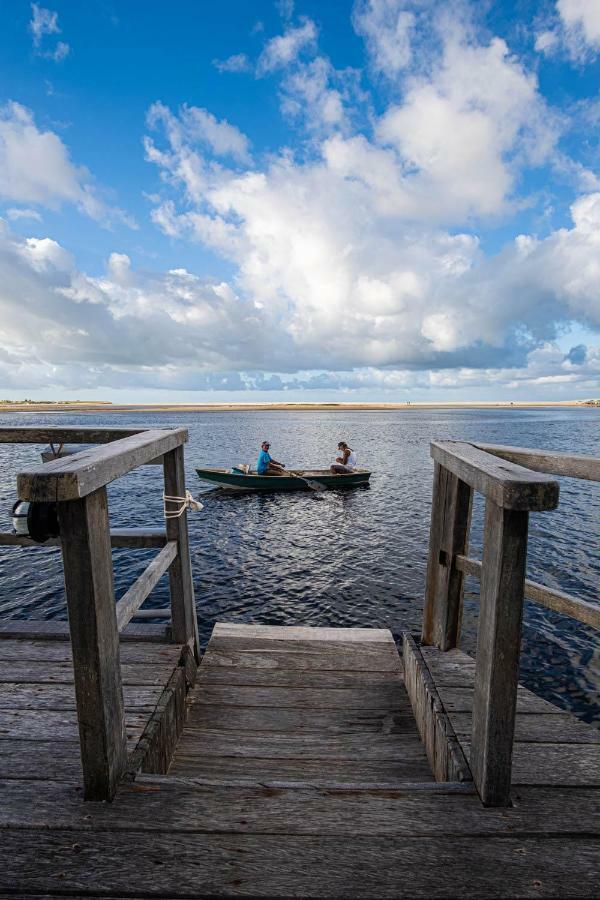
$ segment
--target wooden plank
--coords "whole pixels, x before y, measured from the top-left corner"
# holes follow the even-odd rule
[[[134,780],[140,771],[163,774],[167,772],[171,763],[174,751],[184,726],[186,715],[186,696],[188,688],[185,668],[182,666],[175,670],[164,689],[153,713],[146,725],[134,752],[129,758],[128,765],[127,780]]]
[[[117,627],[120,632],[128,623],[172,564],[177,554],[178,546],[176,540],[169,540],[163,548],[153,559],[133,584],[117,603],[116,608]]]
[[[515,725],[515,744],[522,742],[533,743],[600,744],[600,731],[597,727],[580,721],[570,714],[565,712],[557,715],[535,714],[520,713],[516,716]],[[470,739],[472,727],[472,716],[467,713],[450,713],[450,719],[458,737]],[[544,752],[542,747],[539,752]]]
[[[472,712],[474,700],[474,686],[450,686],[445,684],[436,677],[436,684],[445,708],[449,712]],[[517,692],[516,713],[559,715],[565,711],[542,699],[521,686]]]
[[[598,810],[599,794],[596,790],[549,789],[532,787],[523,789],[519,800],[508,811],[483,808],[477,796],[453,791],[430,790],[426,784],[399,788],[351,790],[341,788],[322,790],[282,787],[275,784],[247,786],[216,786],[194,778],[140,775],[135,784],[123,784],[113,804],[83,804],[73,785],[51,781],[37,784],[28,780],[6,780],[0,783],[0,828],[46,829],[75,828],[85,831],[102,830],[121,832],[169,831],[183,835],[200,833],[303,834],[388,836],[502,834],[583,834],[600,833]]]
[[[110,535],[112,548],[125,548],[134,549],[157,548],[163,547],[166,542],[166,532],[162,529],[120,528],[122,529],[112,529]],[[60,539],[49,539],[42,543],[36,542],[27,536],[10,533],[0,533],[0,546],[51,547],[59,548],[61,544]]]
[[[400,787],[400,783],[432,781],[431,770],[423,753],[421,757],[415,756],[384,761],[356,759],[352,760],[326,759],[320,758],[316,759],[258,758],[243,756],[200,756],[195,752],[185,753],[179,746],[168,774],[215,779],[243,778],[263,782],[267,780],[288,780],[308,782],[317,787],[325,787],[332,782],[343,784],[392,783]]]
[[[307,688],[329,688],[374,687],[378,686],[387,687],[396,685],[403,691],[403,683],[398,672],[341,671],[329,670],[287,669],[241,668],[218,666],[204,666],[204,659],[201,668],[203,685],[239,685],[243,687],[260,686]]]
[[[81,784],[82,774],[77,727],[75,723],[71,740],[44,740],[37,735],[22,738],[12,737],[6,740],[0,740],[0,779],[33,779],[38,783],[51,779]]]
[[[433,678],[415,640],[409,633],[405,632],[403,636],[403,655],[406,684],[417,727],[422,739],[431,769],[438,782],[452,781],[472,782],[472,775],[462,748],[455,733],[451,720],[445,710],[440,698]]]
[[[58,504],[58,511],[62,542],[63,567],[71,636],[85,794],[86,799],[112,799],[126,766],[126,745],[118,637],[109,531],[108,503],[105,487],[81,499]]]
[[[600,457],[597,457],[546,450],[519,448],[503,445],[484,444],[477,442],[475,446],[489,453],[534,471],[594,481],[600,481]]]
[[[274,641],[284,641],[288,642],[301,641],[340,641],[350,643],[375,642],[394,643],[392,633],[387,629],[365,628],[348,628],[305,626],[272,626],[216,622],[213,631],[213,638],[234,637],[249,639],[259,638]]]
[[[10,745],[13,740],[53,740],[59,742],[76,740],[78,735],[78,722],[76,711],[72,709],[35,709],[29,708],[25,711],[17,709],[0,709],[0,755],[11,751]],[[148,711],[138,712],[124,713],[124,735],[127,739],[138,738],[142,731],[148,718]]]
[[[600,628],[600,604],[582,600],[559,590],[549,588],[526,578],[524,585],[524,592],[525,598],[593,627]],[[461,571],[466,574],[481,578],[482,563],[478,560],[461,555],[456,556],[456,567]]]
[[[184,644],[192,641],[197,662],[201,655],[189,544],[189,537],[187,521],[187,511],[184,507],[181,516],[166,519],[166,528],[168,540],[177,542],[177,555],[169,571],[171,618],[172,633],[175,641]],[[185,497],[186,490],[183,446],[179,446],[164,455],[164,490],[166,496]]]
[[[470,761],[474,781],[485,805],[506,806],[510,803],[511,760],[517,695],[527,541],[528,513],[501,508],[488,498],[486,506],[483,559],[473,712],[472,751]]]
[[[137,467],[182,445],[187,439],[187,429],[151,429],[68,457],[23,470],[17,477],[17,491],[19,498],[23,500],[53,502],[80,499],[92,493]]]
[[[148,608],[144,610],[139,609],[133,615],[132,619],[166,619],[171,620],[171,611],[170,607],[167,608],[163,607],[161,608]]]
[[[281,759],[366,761],[402,761],[415,760],[426,763],[425,751],[415,725],[411,733],[384,735],[320,735],[310,734],[294,735],[275,733],[220,731],[212,731],[204,727],[197,729],[188,724],[178,746],[176,755],[178,759],[194,755],[201,759],[208,757],[247,757],[272,760]],[[428,780],[433,780],[430,773]]]
[[[7,639],[26,639],[51,642],[70,641],[69,625],[65,622],[60,620],[42,620],[0,619],[0,641]],[[119,635],[120,642],[132,641],[137,642],[141,641],[166,645],[171,642],[171,634],[169,626],[153,624],[141,624],[137,623],[128,625]]]
[[[109,427],[105,428],[87,427],[43,426],[35,425],[11,427],[4,426],[0,427],[0,443],[23,444],[29,443],[38,444],[53,443],[57,445],[68,443],[79,444],[103,444],[135,435],[152,429],[148,427],[133,428],[127,427]]]
[[[460,897],[469,900],[541,896],[555,898],[597,898],[597,840],[583,835],[508,836],[491,834],[484,842],[477,836],[407,836],[399,841],[396,836],[360,837],[312,835],[247,835],[197,834],[187,840],[169,832],[135,833],[135,839],[125,840],[122,834],[87,832],[75,829],[43,830],[36,833],[36,851],[34,855],[20,828],[3,833],[3,865],[0,870],[1,890],[59,893],[170,897],[242,895],[256,897],[303,897],[436,898]]]
[[[514,745],[512,767],[512,794],[519,785],[551,785],[600,788],[600,753],[597,744],[565,743],[556,743],[516,742]],[[467,756],[472,755],[472,746],[464,737],[461,741]]]
[[[253,731],[325,734],[387,734],[413,732],[415,725],[411,710],[408,706],[397,713],[377,710],[311,709],[306,710],[301,707],[275,709],[267,707],[219,706],[196,702],[191,707],[186,730],[194,727],[218,730],[249,730]]]
[[[70,642],[65,640],[52,641],[48,640],[12,639],[0,638],[0,678],[9,675],[12,670],[24,673],[29,669],[32,681],[42,680],[51,663],[67,666],[71,666],[72,654]],[[129,670],[128,666],[139,665],[146,666],[177,665],[181,652],[181,646],[143,642],[139,641],[125,641],[120,648],[121,667],[123,682],[127,683],[130,677],[135,677],[135,670]],[[14,661],[18,665],[18,669],[9,664]]]
[[[422,639],[424,643],[437,645],[445,651],[457,645],[461,619],[463,590],[463,576],[453,563],[457,554],[466,553],[470,523],[473,490],[470,486],[436,462],[435,466],[425,602]]]
[[[313,689],[274,687],[251,687],[220,685],[204,685],[201,679],[195,692],[196,698],[204,704],[230,705],[247,707],[254,706],[266,706],[274,708],[296,707],[313,708],[337,708],[366,710],[373,709],[395,712],[409,707],[409,700],[402,686],[393,685],[387,688]]]
[[[2,682],[0,686],[0,710],[26,710],[37,709],[76,710],[75,690],[73,684],[52,684],[10,683]],[[124,686],[124,704],[126,710],[141,709],[150,712],[154,710],[162,688],[158,686],[150,687]]]
[[[435,461],[443,466],[501,508],[523,511],[539,511],[557,508],[559,491],[558,483],[548,476],[537,473],[484,452],[471,444],[455,441],[446,441],[431,443],[431,454]]]
[[[258,638],[233,638],[212,636],[203,659],[203,665],[209,666],[216,665],[275,668],[279,666],[286,668],[302,668],[320,670],[353,669],[357,671],[401,671],[401,661],[394,642],[365,642],[358,651],[356,642],[319,640],[293,640],[288,642]]]

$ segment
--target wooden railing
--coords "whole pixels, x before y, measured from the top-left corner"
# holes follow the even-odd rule
[[[125,725],[119,650],[119,634],[130,622],[163,574],[169,573],[172,642],[189,645],[198,660],[200,652],[190,559],[186,510],[177,518],[167,518],[165,530],[110,529],[106,485],[139,466],[160,463],[164,471],[164,491],[167,496],[185,497],[183,446],[189,436],[186,429],[32,428],[0,428],[0,443],[68,443],[103,444],[20,471],[16,481],[19,500],[57,504],[60,537],[42,545],[61,545],[71,641],[85,799],[111,799],[127,764]],[[119,601],[115,602],[111,547],[160,548],[153,560]],[[35,545],[30,537],[0,533],[0,545]]]
[[[422,641],[446,651],[458,645],[461,619],[464,575],[476,575],[481,581],[470,765],[476,786],[485,805],[500,806],[509,804],[515,715],[524,597],[592,626],[600,627],[600,606],[532,582],[525,577],[529,512],[556,509],[560,490],[551,473],[600,482],[600,458],[492,445],[457,442],[433,442],[430,449],[434,462],[434,485]],[[485,496],[485,514],[483,556],[481,562],[467,556],[473,494],[476,490]]]

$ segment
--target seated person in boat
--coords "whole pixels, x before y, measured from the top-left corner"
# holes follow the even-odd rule
[[[265,441],[261,445],[261,450],[259,454],[257,465],[257,474],[271,476],[284,475],[283,470],[286,465],[271,458],[269,451],[270,447],[269,442]]]
[[[340,441],[338,445],[338,449],[341,453],[341,456],[336,457],[336,462],[330,466],[330,471],[334,474],[348,474],[354,472],[357,466],[356,454],[348,445],[345,441]]]

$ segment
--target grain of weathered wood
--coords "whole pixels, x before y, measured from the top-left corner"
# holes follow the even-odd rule
[[[0,686],[0,710],[22,710],[35,709],[76,710],[74,684],[31,683],[25,682],[18,683],[2,682]],[[136,709],[153,710],[161,691],[161,687],[136,687],[124,686],[124,705],[126,710]]]
[[[186,730],[194,727],[221,730],[246,730],[272,732],[331,734],[384,734],[413,732],[415,725],[408,703],[401,711],[395,712],[372,710],[319,709],[287,708],[219,706],[196,702],[191,706]]]
[[[514,746],[512,768],[513,793],[517,785],[549,785],[591,787],[600,788],[600,752],[597,744],[561,743],[553,744],[549,743],[517,742]],[[471,744],[465,739],[460,740],[468,757],[472,752]]]
[[[516,716],[515,725],[515,744],[524,742],[533,743],[600,744],[600,731],[597,727],[577,720],[570,714],[565,712],[557,715],[531,714],[521,712]],[[451,722],[458,737],[470,739],[472,724],[472,716],[468,713],[450,713]],[[539,747],[539,753],[544,754],[544,747]]]
[[[35,426],[20,426],[16,427],[4,426],[0,427],[0,443],[26,443],[43,444],[52,443],[58,445],[68,443],[79,443],[102,444],[132,436],[151,429],[147,427],[132,428],[124,427],[97,428],[91,427],[82,428],[58,426]]]
[[[436,462],[434,466],[434,480],[425,600],[422,637],[424,643],[434,644],[445,650],[457,645],[460,625],[463,591],[463,575],[454,565],[455,554],[466,554],[467,548],[473,491],[470,486]]]
[[[485,805],[505,806],[510,802],[511,761],[517,693],[527,541],[528,513],[501,508],[488,498],[486,505],[479,625],[477,643],[475,687],[473,706],[472,752],[470,762],[474,780]]]
[[[116,604],[117,627],[120,632],[128,623],[171,565],[177,554],[178,546],[176,540],[169,540],[127,591]]]
[[[524,511],[539,511],[553,509],[558,505],[559,489],[557,482],[548,476],[534,472],[485,452],[471,444],[455,441],[446,441],[431,443],[431,454],[434,460],[500,507],[508,509]]]
[[[22,663],[25,668],[31,663],[32,681],[43,680],[44,673],[52,669],[51,663],[71,666],[72,655],[70,642],[66,640],[34,640],[29,638],[13,639],[0,637],[0,679],[9,674],[11,670],[15,671],[9,663]],[[121,643],[120,652],[122,675],[124,683],[137,672],[127,667],[135,665],[147,666],[176,665],[181,653],[181,646],[166,644],[158,645],[153,642],[143,642],[138,640],[128,640]]]
[[[0,619],[0,640],[26,640],[47,641],[51,643],[70,640],[69,628],[67,623],[60,620],[40,620]],[[154,624],[137,624],[129,624],[119,636],[121,642],[131,641],[136,642],[142,641],[152,643],[164,644],[170,642],[171,636],[170,626]]]
[[[204,685],[201,678],[196,694],[198,700],[205,704],[229,705],[246,707],[255,706],[266,706],[275,708],[298,707],[308,708],[357,709],[361,710],[374,709],[394,712],[403,708],[408,708],[409,702],[404,690],[400,690],[396,685],[386,688],[365,688],[313,689],[274,687],[251,687],[220,685]]]
[[[13,740],[39,740],[72,741],[78,737],[78,722],[75,710],[65,709],[45,709],[29,707],[25,709],[0,709],[0,754],[11,749],[6,746]],[[138,712],[124,713],[124,737],[127,739],[139,737],[150,712]]]
[[[101,489],[81,499],[59,504],[59,520],[61,532],[64,576],[71,637],[85,795],[86,799],[104,800],[113,798],[119,780],[126,767],[126,745],[118,634],[117,630],[106,488]]]
[[[37,833],[36,852],[33,857],[20,829],[6,831],[3,837],[3,865],[0,870],[0,890],[12,890],[17,882],[22,891],[58,891],[62,893],[131,894],[131,873],[135,872],[135,896],[173,897],[188,897],[234,895],[258,897],[296,897],[301,884],[303,897],[465,898],[471,900],[544,896],[555,898],[596,898],[598,841],[585,836],[526,836],[490,835],[482,842],[479,837],[407,836],[400,841],[395,836],[357,837],[250,835],[196,835],[183,842],[180,835],[163,832],[146,832],[127,842],[122,835],[103,832],[101,840],[97,834],[75,830],[43,830]]]
[[[79,453],[74,456],[67,457],[24,470],[17,477],[17,492],[20,499],[25,500],[50,502],[75,500],[85,497],[137,467],[182,445],[187,439],[187,429],[173,429],[167,430],[151,429]]]
[[[526,579],[524,583],[524,594],[525,598],[596,628],[600,628],[600,604],[582,600],[559,590],[549,588],[536,582]],[[481,578],[482,563],[478,560],[461,555],[456,556],[456,567],[461,571],[466,574]]]
[[[337,671],[326,669],[315,670],[307,669],[283,669],[245,668],[239,669],[233,666],[215,666],[203,667],[202,682],[206,685],[239,685],[247,687],[255,686],[307,688],[326,688],[330,689],[360,687],[387,687],[399,684],[397,671],[353,671],[349,669]]]
[[[407,690],[415,717],[417,727],[423,741],[431,768],[437,781],[457,781],[461,782],[472,781],[472,776],[462,748],[454,731],[453,725],[445,710],[440,698],[434,681],[416,642],[410,634],[403,633],[403,657]]]
[[[360,646],[359,653],[355,642],[344,640],[335,641],[322,639],[312,640],[295,639],[288,642],[281,639],[266,639],[258,637],[213,637],[208,644],[205,655],[206,665],[221,664],[222,660],[213,658],[213,653],[227,658],[231,653],[236,664],[253,667],[255,664],[268,666],[271,659],[274,666],[279,661],[285,662],[284,668],[292,668],[296,666],[303,668],[324,669],[348,668],[348,662],[354,659],[353,667],[358,671],[401,671],[401,663],[393,640],[384,642],[368,641]]]
[[[169,773],[175,775],[193,776],[216,779],[243,778],[258,780],[288,780],[310,782],[316,786],[325,786],[333,781],[341,783],[394,783],[432,781],[431,771],[423,750],[420,759],[416,756],[385,761],[356,759],[352,760],[326,759],[265,758],[245,757],[200,756],[195,752],[186,754],[178,746]]]
[[[214,627],[213,634],[211,641],[226,637],[266,640],[281,640],[286,642],[305,641],[309,642],[326,641],[353,643],[373,642],[393,644],[393,638],[389,629],[359,628],[300,626],[259,626],[221,622],[217,622]]]
[[[555,451],[519,448],[501,445],[484,444],[477,442],[476,446],[488,453],[525,467],[531,470],[548,474],[559,475],[594,481],[600,481],[600,457],[563,453]]]
[[[189,539],[187,523],[187,512],[185,508],[179,517],[166,519],[166,529],[168,540],[177,542],[177,555],[169,570],[172,633],[175,641],[182,644],[192,640],[196,659],[199,660],[201,655],[189,546]],[[164,455],[164,481],[165,495],[184,498],[186,491],[183,446],[179,446]]]
[[[364,788],[359,791],[336,788],[309,789],[256,785],[252,786],[212,785],[198,779],[141,775],[134,784],[124,784],[113,804],[83,805],[73,785],[51,781],[36,784],[30,781],[7,780],[0,783],[0,829],[71,828],[89,832],[98,829],[120,832],[170,831],[181,834],[196,833],[313,834],[358,836],[395,835],[399,837],[436,834],[447,835],[538,833],[600,834],[598,810],[599,794],[597,790],[522,788],[514,806],[507,810],[484,809],[476,794],[457,794],[454,790],[434,791],[425,784],[383,789]]]

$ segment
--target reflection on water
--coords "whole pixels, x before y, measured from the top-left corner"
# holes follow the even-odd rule
[[[273,412],[137,415],[54,415],[4,414],[0,424],[46,424],[187,426],[191,435],[186,454],[188,488],[203,495],[204,511],[189,515],[194,580],[202,637],[205,641],[216,619],[282,624],[389,626],[397,634],[404,628],[420,630],[429,522],[432,470],[428,443],[434,439],[476,440],[598,455],[600,410],[544,410],[363,411],[359,412]],[[561,478],[561,506],[555,511],[531,515],[528,577],[598,603],[600,516],[600,485]],[[521,678],[531,689],[589,719],[600,720],[598,637],[592,630],[534,604],[526,603]],[[273,455],[293,468],[323,467],[332,461],[339,440],[347,440],[373,473],[369,487],[346,491],[257,494],[230,494],[199,483],[194,465],[225,466],[254,461],[263,439],[271,439]],[[53,549],[0,549],[0,616],[65,618],[59,554]],[[115,527],[159,525],[162,514],[160,470],[152,466],[137,470],[110,487],[111,519]],[[21,467],[39,460],[37,446],[0,447],[0,515],[2,531],[10,527],[10,508],[15,496],[15,476]],[[144,567],[153,551],[114,551],[116,592],[119,597]],[[462,645],[470,653],[475,652],[478,583],[468,578]],[[471,554],[480,555],[483,512],[482,498],[475,501]],[[163,579],[146,605],[163,606],[167,599],[167,582]]]

